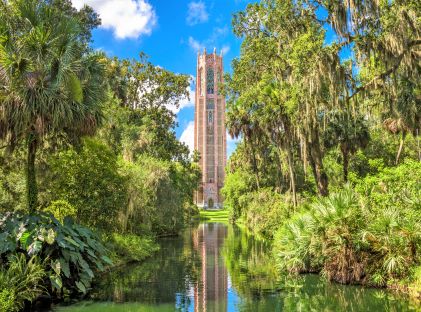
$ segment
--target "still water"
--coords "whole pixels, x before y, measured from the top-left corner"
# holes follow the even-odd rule
[[[220,223],[202,223],[196,227],[188,230],[181,237],[164,239],[160,242],[161,250],[149,260],[139,265],[128,266],[112,272],[105,277],[92,293],[90,301],[85,301],[68,307],[56,308],[55,311],[66,312],[120,312],[207,311],[372,311],[419,311],[404,298],[387,291],[326,283],[316,275],[306,275],[291,279],[281,278],[276,271],[268,245],[236,227]]]

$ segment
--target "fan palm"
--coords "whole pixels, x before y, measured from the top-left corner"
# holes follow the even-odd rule
[[[46,136],[53,137],[59,134],[71,139],[77,138],[85,134],[92,134],[100,120],[100,103],[104,96],[103,85],[103,68],[100,55],[88,53],[86,47],[79,38],[81,27],[76,19],[64,15],[46,1],[32,0],[15,0],[1,3],[0,22],[0,139],[7,141],[12,150],[19,142],[24,142],[27,150],[27,164],[26,168],[28,209],[33,212],[37,206],[37,188],[35,166],[37,152]]]
[[[344,110],[345,111],[332,111],[328,119],[329,123],[324,135],[324,143],[326,147],[331,147],[339,145],[343,158],[343,169],[344,181],[347,182],[348,176],[349,156],[354,153],[360,148],[365,148],[370,140],[369,130],[363,117],[359,116],[353,117],[348,111]]]
[[[260,180],[257,162],[256,151],[255,147],[257,143],[255,139],[259,136],[259,130],[261,130],[258,125],[259,124],[254,123],[249,113],[245,109],[238,106],[233,105],[227,114],[226,124],[229,135],[233,138],[238,138],[243,136],[246,149],[250,151],[253,170],[255,175],[257,184],[257,188],[260,188]]]

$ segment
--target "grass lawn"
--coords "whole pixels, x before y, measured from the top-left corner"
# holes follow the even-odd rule
[[[200,213],[200,221],[211,222],[215,222],[228,223],[228,210],[202,210],[201,208]]]

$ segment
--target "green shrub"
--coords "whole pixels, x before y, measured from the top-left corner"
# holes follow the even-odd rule
[[[25,199],[26,181],[22,169],[21,171],[23,158],[17,150],[13,155],[6,155],[0,148],[0,213],[15,210],[22,210],[26,209],[26,197]]]
[[[68,217],[75,218],[77,213],[76,209],[66,201],[62,200],[57,200],[52,202],[51,202],[49,206],[44,209],[45,212],[53,214],[55,218],[59,220],[61,222],[63,222],[65,217]]]
[[[401,166],[381,169],[377,175],[367,176],[356,185],[356,189],[361,193],[365,206],[369,212],[367,217],[370,221],[362,234],[363,242],[370,246],[370,253],[377,256],[371,264],[369,269],[370,283],[378,285],[394,284],[397,280],[410,276],[412,266],[421,260],[420,250],[421,244],[421,163],[407,159]]]
[[[362,196],[357,193],[348,185],[343,190],[318,200],[307,209],[301,208],[301,213],[297,214],[282,226],[275,237],[274,250],[279,266],[283,271],[298,272],[321,271],[328,279],[343,283],[358,283],[379,286],[394,284],[411,276],[414,267],[420,263],[421,233],[421,199],[416,164],[410,163],[391,169],[386,169],[376,176],[367,177],[368,184],[362,189],[370,191]],[[406,181],[399,182],[405,175]]]
[[[111,264],[111,260],[105,255],[106,251],[104,247],[90,230],[73,222],[70,218],[65,218],[63,225],[50,214],[43,213],[30,215],[22,215],[18,213],[9,213],[0,217],[0,257],[4,260],[18,253],[23,253],[29,257],[37,256],[46,261],[43,265],[48,278],[46,285],[49,291],[59,295],[63,289],[73,292],[85,293],[89,288],[94,277],[95,271],[102,271],[107,264]]]
[[[241,203],[241,196],[245,195],[254,189],[255,179],[253,175],[244,170],[238,169],[233,173],[228,173],[225,179],[224,186],[221,191],[224,197],[224,205],[229,211],[231,220],[234,221],[241,217],[243,212],[243,207]]]
[[[153,239],[146,237],[141,237],[136,235],[130,234],[122,234],[112,233],[114,234],[105,237],[106,245],[110,251],[112,256],[113,262],[122,262],[126,263],[131,262],[137,262],[141,261],[150,256],[159,249],[159,246],[155,243]]]
[[[364,179],[360,180],[356,183],[356,190],[365,198],[369,198],[368,202],[372,208],[389,208],[393,206],[397,206],[400,207],[405,204],[405,198],[419,198],[421,187],[421,161],[406,160],[402,165],[395,167],[390,167],[381,169],[378,174],[366,176]]]
[[[421,265],[418,265],[411,270],[411,275],[409,279],[409,286],[408,286],[411,297],[415,299],[420,303],[421,303]]]
[[[14,291],[8,288],[8,286],[0,290],[0,311],[7,312],[12,312],[16,310],[17,305]]]
[[[110,230],[118,230],[118,224],[116,221],[119,212],[126,203],[126,182],[123,177],[119,174],[119,167],[116,156],[109,147],[94,139],[84,139],[83,145],[79,151],[72,149],[58,153],[57,155],[53,156],[50,162],[51,166],[51,201],[58,200],[65,200],[78,211],[76,221],[90,227],[100,228]]]
[[[314,220],[311,215],[307,213],[295,214],[291,219],[284,223],[276,233],[274,239],[274,253],[280,271],[297,273],[308,272],[317,272],[321,270],[322,258],[321,252],[317,250],[320,246],[318,241],[313,239],[313,235],[315,224]]]
[[[265,188],[242,196],[240,199],[241,205],[243,207],[243,213],[245,217],[245,222],[248,228],[255,232],[261,234],[266,237],[272,237],[281,224],[287,219],[292,208],[288,203],[288,201],[285,196],[282,196],[269,188]]]
[[[364,220],[357,198],[352,189],[348,186],[342,192],[332,193],[328,198],[321,198],[309,206],[309,210],[296,215],[282,226],[276,236],[274,248],[281,269],[293,272],[324,271],[328,278],[345,283],[349,282],[352,276],[359,280],[360,275],[350,269],[354,264],[356,269],[360,262],[359,257],[353,253],[354,249],[352,235],[358,234],[359,228],[363,226]]]
[[[356,154],[351,157],[350,162],[350,171],[354,172],[359,176],[363,177],[369,174],[376,174],[379,168],[371,161],[381,162],[385,166],[395,166],[396,154],[399,148],[400,138],[397,136],[384,131],[384,128],[380,127],[374,127],[370,129],[370,134],[371,140],[365,149],[356,153]],[[408,159],[418,159],[417,150],[417,140],[413,135],[408,134],[405,141],[404,148],[401,155],[401,160]]]
[[[128,182],[127,187],[128,205],[120,212],[120,222],[122,226],[122,232],[142,235],[146,233],[152,233],[158,235],[176,234],[184,227],[184,209],[185,197],[174,181],[175,170],[171,163],[167,161],[163,161],[148,157],[141,157],[136,163],[124,162],[121,168],[121,173]]]
[[[36,255],[27,260],[25,254],[19,253],[10,256],[7,266],[0,267],[0,311],[10,312],[22,310],[26,301],[31,302],[44,292],[43,281],[45,274],[43,267]]]

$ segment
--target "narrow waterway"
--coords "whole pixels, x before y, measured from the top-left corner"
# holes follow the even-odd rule
[[[238,228],[221,223],[202,223],[196,227],[185,231],[184,235],[177,238],[169,238],[161,241],[161,250],[151,259],[139,265],[129,266],[111,273],[105,277],[92,293],[90,301],[86,301],[67,307],[56,308],[55,311],[70,312],[119,312],[192,311],[362,311],[417,311],[407,300],[388,291],[327,283],[315,275],[306,275],[291,279],[286,279],[279,276],[276,270],[267,244],[254,238]]]

